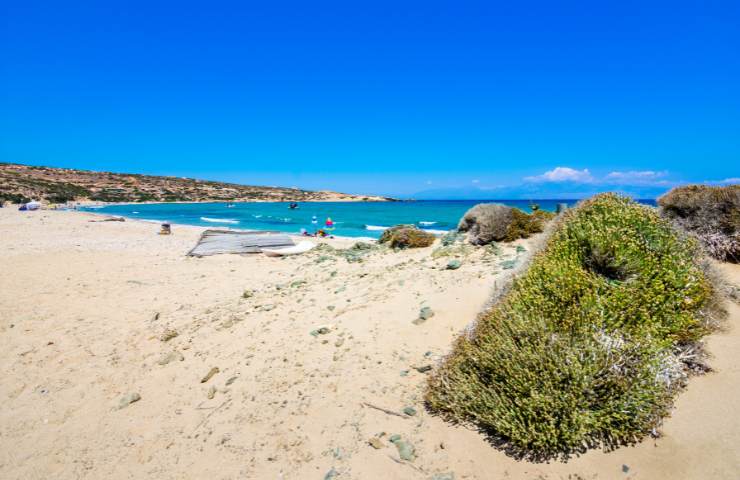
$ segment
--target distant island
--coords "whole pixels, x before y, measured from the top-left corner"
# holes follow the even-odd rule
[[[381,196],[349,194],[325,190],[315,191],[292,188],[245,185],[177,177],[105,172],[5,163],[0,163],[0,202],[24,203],[33,200],[43,200],[53,203],[64,203],[72,201],[115,202],[229,202],[268,202],[363,201],[395,201],[395,199]]]

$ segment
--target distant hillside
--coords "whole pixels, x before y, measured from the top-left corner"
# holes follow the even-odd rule
[[[394,199],[384,197],[347,194],[329,191],[311,191],[289,188],[242,185],[186,178],[103,172],[47,167],[39,167],[5,163],[0,163],[0,202],[7,201],[18,203],[34,200],[45,200],[52,203],[64,203],[70,201],[126,202],[225,201],[389,201]]]

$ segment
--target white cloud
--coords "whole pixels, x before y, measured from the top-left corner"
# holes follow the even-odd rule
[[[715,182],[718,184],[725,185],[740,184],[740,177],[731,177],[733,178],[728,178]]]
[[[541,175],[525,177],[524,181],[533,182],[568,182],[589,183],[594,180],[589,170],[588,169],[578,170],[567,167],[557,167],[552,170],[548,171]]]
[[[605,176],[605,181],[621,185],[663,185],[669,183],[662,179],[668,175],[668,171],[648,171],[614,171]]]

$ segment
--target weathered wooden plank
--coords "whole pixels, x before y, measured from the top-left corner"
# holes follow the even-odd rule
[[[294,246],[294,243],[289,236],[272,232],[243,232],[223,230],[206,230],[201,236],[197,244],[187,255],[190,256],[206,256],[218,254],[235,253],[239,254],[244,253],[260,253],[262,247],[269,247],[269,248]]]

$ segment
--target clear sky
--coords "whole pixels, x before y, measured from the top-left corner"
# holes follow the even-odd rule
[[[438,189],[514,192],[520,186],[547,196],[548,189],[624,185],[663,188],[679,182],[722,181],[740,176],[740,1],[499,2],[313,1],[168,2],[146,1],[45,2],[0,0],[0,161],[105,170],[201,177],[228,181],[399,195]]]

